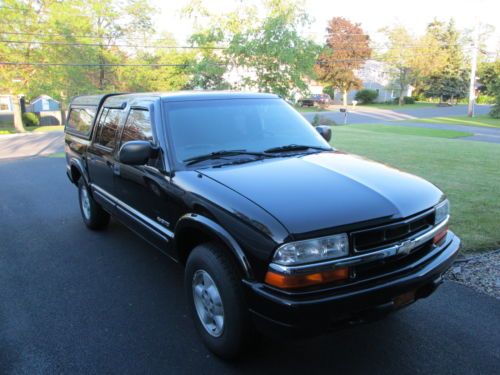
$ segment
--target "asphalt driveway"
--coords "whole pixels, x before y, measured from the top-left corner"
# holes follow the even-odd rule
[[[86,229],[81,220],[77,204],[77,192],[65,177],[64,158],[36,158],[30,159],[0,161],[0,374],[153,374],[296,373],[473,374],[497,374],[500,361],[500,301],[447,281],[431,298],[419,302],[383,321],[308,340],[281,342],[265,339],[257,349],[238,362],[226,363],[212,356],[199,341],[186,311],[182,286],[182,269],[118,223],[113,221],[106,232],[93,232]]]

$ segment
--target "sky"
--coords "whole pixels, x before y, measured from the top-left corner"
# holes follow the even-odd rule
[[[373,35],[382,27],[397,24],[403,24],[410,30],[417,34],[423,33],[427,24],[435,18],[443,20],[454,18],[459,29],[473,28],[478,22],[495,26],[494,35],[490,37],[488,46],[495,49],[499,47],[500,41],[500,0],[388,0],[347,0],[343,1],[333,0],[305,0],[305,9],[314,21],[308,34],[318,42],[322,42],[327,20],[338,15],[360,23],[366,32]],[[166,31],[173,32],[177,40],[182,43],[193,32],[192,21],[180,16],[180,10],[185,7],[189,0],[153,0],[160,10],[156,18],[157,31]],[[213,12],[222,13],[240,4],[243,0],[204,0],[203,3]],[[256,0],[246,0],[246,2],[256,2]]]

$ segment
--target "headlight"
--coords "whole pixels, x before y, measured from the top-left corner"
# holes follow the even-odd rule
[[[436,206],[435,211],[435,219],[434,224],[437,224],[443,221],[449,214],[449,202],[446,198],[446,200]]]
[[[314,239],[287,243],[279,247],[276,251],[273,257],[273,262],[282,265],[294,265],[327,260],[337,258],[348,255],[349,251],[348,237],[345,233],[343,234],[333,235]]]

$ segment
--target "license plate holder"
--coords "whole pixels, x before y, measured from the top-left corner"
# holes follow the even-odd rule
[[[415,301],[415,291],[413,290],[408,292],[407,292],[400,295],[394,298],[394,305],[396,308],[400,308],[410,304]]]

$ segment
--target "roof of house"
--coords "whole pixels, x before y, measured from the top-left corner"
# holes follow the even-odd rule
[[[56,102],[58,103],[60,102],[47,95],[40,95],[31,101],[31,105],[32,104],[40,100],[51,100]]]

